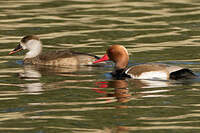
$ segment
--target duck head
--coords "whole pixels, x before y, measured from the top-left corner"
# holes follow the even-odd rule
[[[101,58],[98,60],[97,60],[94,62],[92,63],[96,63],[109,60],[113,61],[115,64],[115,68],[118,69],[122,69],[126,68],[126,67],[128,64],[129,57],[128,52],[124,46],[120,45],[114,45],[110,46],[107,50],[107,53]]]
[[[24,49],[30,50],[28,51],[30,52],[26,53],[25,58],[33,58],[40,54],[42,50],[42,44],[38,36],[34,35],[30,35],[23,37],[20,42],[20,43],[14,50],[9,53],[9,55],[13,54],[22,50],[26,50]]]

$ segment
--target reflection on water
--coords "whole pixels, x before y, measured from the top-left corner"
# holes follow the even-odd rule
[[[128,83],[124,80],[113,80],[115,81],[105,82],[96,82],[96,83],[98,86],[98,88],[93,88],[93,89],[95,92],[104,94],[104,95],[109,98],[102,98],[100,99],[105,99],[110,101],[113,98],[117,99],[116,100],[116,102],[118,102],[122,103],[127,102],[131,99],[131,95],[128,88],[126,87],[128,87]],[[103,88],[114,88],[114,91],[112,92],[102,91],[101,89]]]
[[[160,86],[156,86],[152,83],[146,84],[153,81],[145,82],[142,80],[112,80],[96,81],[97,76],[95,74],[99,68],[93,68],[89,69],[81,68],[77,69],[59,68],[59,72],[56,68],[32,66],[29,65],[22,67],[21,65],[22,71],[16,71],[17,74],[12,76],[22,84],[15,84],[17,90],[9,91],[2,90],[0,97],[7,99],[2,99],[6,104],[10,103],[10,106],[1,106],[1,122],[9,124],[0,130],[18,131],[37,130],[37,123],[43,123],[45,128],[44,130],[53,129],[56,131],[63,130],[67,131],[108,132],[122,132],[150,130],[159,130],[172,129],[179,130],[197,128],[193,126],[186,126],[182,129],[180,124],[188,124],[197,123],[196,118],[200,116],[197,110],[195,113],[190,113],[190,108],[187,112],[187,107],[197,107],[190,104],[186,105],[187,101],[182,103],[182,93],[187,96],[188,99],[196,97],[192,95],[193,91],[187,89],[184,91],[179,91],[179,89],[185,86],[179,84],[179,88],[176,84],[169,85],[170,82],[166,81],[154,81]],[[12,121],[12,124],[21,119],[20,124],[24,124],[31,123],[25,128],[17,128],[17,125],[10,129],[10,125],[8,122]],[[98,120],[99,123],[108,123],[113,120],[115,126],[108,124],[103,124],[100,130],[93,122]],[[72,123],[83,123],[92,127],[91,130],[84,126],[81,128],[74,127]],[[56,127],[49,125],[49,122],[56,121],[56,120],[60,121],[55,125]],[[131,123],[136,123],[140,122],[141,126],[133,125],[131,127]],[[177,115],[173,113],[175,110],[179,111]],[[167,113],[163,116],[162,110],[165,112],[166,109]],[[183,119],[190,119],[184,123]],[[168,83],[163,86],[161,82]],[[61,124],[62,122],[70,126],[68,126]],[[168,122],[168,120],[172,120],[172,122]],[[173,124],[178,126],[170,126]],[[100,115],[96,115],[97,112]]]
[[[79,70],[84,71],[84,70],[91,71],[92,71],[94,67],[95,70],[95,67],[87,66],[78,66],[60,67],[45,66],[31,65],[25,65],[23,68],[23,72],[20,72],[18,78],[23,79],[21,80],[31,81],[24,84],[21,86],[25,88],[24,91],[32,93],[44,91],[46,89],[50,90],[59,89],[61,84],[61,86],[65,84],[65,83],[69,83],[86,82],[93,81],[91,80],[87,80],[69,79],[69,80],[64,79],[64,77],[78,77],[76,76],[83,77],[90,77],[94,75],[86,74],[82,75],[76,74],[72,74],[75,72],[79,72]],[[63,80],[50,82],[46,83],[42,83],[42,75],[57,76],[62,76],[63,78]],[[69,85],[68,87],[70,87]]]
[[[111,65],[103,67],[77,67],[79,66],[61,68],[57,67],[31,66],[30,65],[24,66],[17,60],[23,60],[23,53],[13,56],[8,56],[8,52],[12,50],[18,43],[21,37],[31,34],[35,34],[41,37],[44,47],[43,51],[60,50],[69,48],[79,52],[85,52],[95,54],[100,56],[104,54],[107,47],[112,44],[123,44],[128,50],[130,54],[130,63],[159,62],[176,65],[189,68],[193,70],[199,75],[200,66],[199,59],[199,36],[200,18],[199,1],[195,0],[163,0],[159,1],[155,0],[148,1],[138,0],[133,1],[129,0],[63,0],[59,1],[53,0],[47,0],[43,1],[35,0],[19,0],[15,1],[9,0],[0,0],[0,52],[1,56],[0,67],[0,100],[2,103],[0,106],[0,132],[25,132],[43,133],[50,132],[81,132],[108,133],[115,132],[119,133],[138,132],[199,132],[199,100],[200,84],[199,79],[187,81],[166,81],[144,80],[114,80],[105,74],[113,70]]]

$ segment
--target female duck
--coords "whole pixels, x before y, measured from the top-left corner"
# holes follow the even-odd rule
[[[92,62],[97,59],[100,59],[97,56],[85,53],[82,53],[70,51],[69,50],[57,51],[42,53],[42,44],[38,36],[34,35],[29,35],[22,38],[19,45],[12,51],[8,54],[13,54],[21,50],[26,49],[30,51],[28,52],[27,52],[24,58],[24,64],[30,64],[45,65],[60,66],[79,65],[92,65]]]
[[[191,70],[177,66],[173,66],[162,64],[144,64],[132,66],[128,68],[127,68],[129,57],[126,48],[121,45],[113,45],[109,47],[106,54],[100,59],[92,63],[96,63],[108,60],[112,60],[115,64],[115,71],[111,74],[118,79],[120,79],[126,77],[137,79],[157,79],[162,80],[175,79],[173,80],[182,79],[195,78],[196,76]]]

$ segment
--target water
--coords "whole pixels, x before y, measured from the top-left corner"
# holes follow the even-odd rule
[[[33,34],[39,35],[43,43],[43,50],[48,51],[62,49],[72,49],[76,51],[92,53],[102,57],[107,47],[112,44],[122,44],[128,49],[131,59],[130,64],[150,62],[166,63],[191,68],[198,76],[200,71],[199,55],[200,17],[200,2],[196,0],[181,0],[177,1],[171,0],[150,0],[146,1],[142,0],[64,0],[28,0],[24,1],[20,0],[0,0],[0,53],[1,57],[0,66],[0,132],[18,133],[54,133],[70,132],[85,133],[107,133],[154,132],[158,133],[171,132],[179,133],[199,132],[200,128],[200,97],[200,79],[184,81],[165,81],[131,80],[113,80],[109,73],[113,70],[111,62],[105,67],[70,67],[62,68],[48,67],[22,66],[21,61],[25,52],[22,52],[13,56],[8,56],[9,51],[16,47],[20,40],[24,35]]]

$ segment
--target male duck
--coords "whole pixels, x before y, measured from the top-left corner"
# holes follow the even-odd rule
[[[125,47],[121,45],[113,45],[109,47],[106,54],[100,59],[92,63],[96,63],[108,60],[112,60],[115,64],[115,71],[111,74],[118,79],[120,79],[126,77],[137,79],[152,79],[167,80],[171,79],[175,80],[180,79],[186,79],[195,78],[196,76],[191,70],[177,66],[173,66],[164,64],[144,64],[127,67],[129,59],[129,56],[127,51]]]

